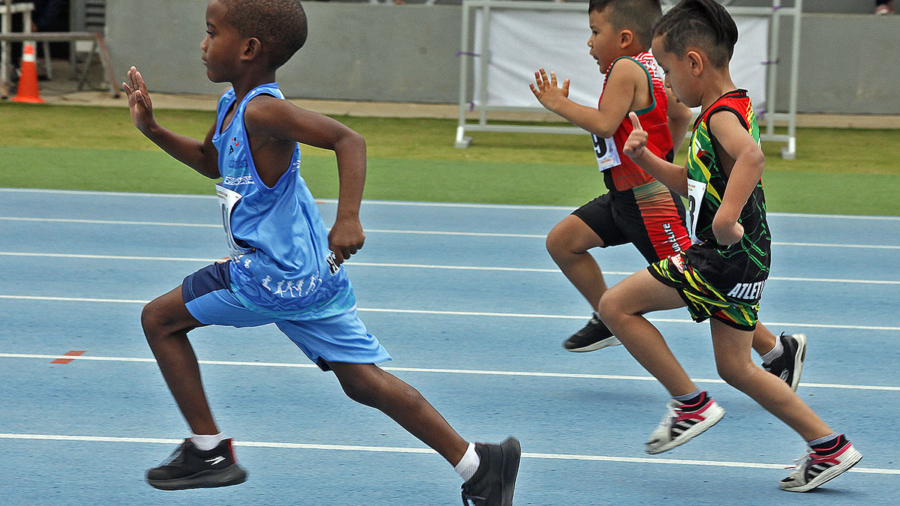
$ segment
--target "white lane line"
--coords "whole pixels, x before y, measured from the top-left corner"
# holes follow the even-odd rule
[[[376,308],[357,308],[361,312],[369,312],[403,314],[415,314],[453,316],[475,316],[509,318],[530,318],[583,320],[584,316],[520,313],[473,312],[465,311],[423,310]],[[4,295],[0,295],[0,299],[12,300],[98,303],[131,304],[147,304],[149,300],[91,298],[44,296]],[[900,327],[888,326],[875,326],[780,322],[767,321],[766,326],[773,326],[861,330],[900,331]],[[647,318],[648,321],[658,323],[695,323],[688,319],[656,318]]]
[[[180,227],[209,228],[222,228],[222,224],[197,224],[187,223],[165,222],[132,221],[112,220],[73,219],[53,218],[33,218],[11,217],[0,216],[0,220],[5,221],[39,222],[62,223],[102,224],[105,225],[123,225],[146,226]]]
[[[172,222],[155,222],[133,221],[48,218],[32,218],[0,216],[0,221],[44,222],[59,223],[74,223],[112,225],[145,226],[217,228],[221,228],[221,224],[196,224]],[[376,229],[365,229],[367,233],[401,234],[408,235],[426,235],[472,237],[507,238],[546,239],[546,234],[497,233],[489,232],[469,232],[447,231],[418,230]],[[900,250],[900,245],[877,245],[826,243],[780,242],[775,241],[773,245],[780,246],[826,248],[876,249],[893,250]]]
[[[220,258],[135,256],[113,255],[40,253],[26,252],[6,252],[0,251],[0,256],[18,257],[92,259],[117,260],[187,262],[209,263],[221,260]],[[363,262],[349,260],[346,265],[356,267],[375,267],[444,270],[456,270],[541,273],[560,274],[560,269],[507,267],[442,265]],[[900,281],[888,280],[876,280],[828,278],[773,277],[768,280],[785,281],[834,283],[900,285]],[[628,271],[604,271],[605,274],[627,276],[633,273]]]
[[[776,464],[730,461],[697,460],[642,457],[620,457],[596,455],[539,453],[523,452],[521,457],[531,459],[606,462],[648,464],[683,465],[718,467],[785,470],[784,464]],[[235,441],[234,446],[245,447],[309,450],[392,453],[417,454],[435,454],[433,450],[424,448],[321,444],[268,442]],[[118,437],[0,433],[0,439],[104,443],[161,444],[171,445],[182,443],[181,439]],[[900,470],[893,469],[869,468],[853,467],[850,472],[886,475],[900,475]]]
[[[467,375],[521,377],[626,381],[657,381],[652,376],[611,375],[599,374],[488,370],[451,369],[443,368],[418,368],[385,366],[381,369],[392,372],[400,372]],[[110,362],[155,363],[155,358],[97,356],[83,355],[78,356],[62,355],[8,353],[0,353],[0,358],[23,359],[37,359],[52,361],[56,359]],[[200,364],[209,365],[284,368],[319,369],[314,363],[294,363],[227,361],[199,360]],[[811,388],[859,390],[900,392],[900,387],[896,386],[840,384],[801,383],[800,386]],[[694,378],[693,381],[704,384],[725,384],[723,380],[716,378]]]
[[[393,201],[375,200],[364,200],[363,205],[376,205],[408,207],[470,208],[501,209],[510,209],[519,210],[524,209],[572,211],[576,206],[509,204],[497,204],[438,202]],[[64,190],[21,188],[0,188],[0,192],[14,193],[57,194],[92,196],[134,197],[189,199],[204,199],[213,200],[218,198],[214,195],[138,193],[76,190]],[[889,221],[900,221],[900,217],[890,216],[842,215],[768,212],[768,216],[779,216],[797,218],[870,220]],[[317,203],[336,205],[338,199],[324,199],[316,198]]]

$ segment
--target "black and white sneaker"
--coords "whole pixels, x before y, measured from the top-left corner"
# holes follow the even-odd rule
[[[562,343],[565,350],[572,352],[588,352],[598,350],[610,346],[621,345],[621,343],[612,333],[601,320],[594,315],[584,328],[583,328]]]
[[[664,452],[687,442],[716,424],[725,414],[725,410],[718,405],[713,399],[703,392],[699,401],[692,405],[686,405],[674,399],[670,399],[667,405],[667,411],[656,429],[645,444],[645,451],[649,454],[656,454]]]
[[[512,506],[515,486],[521,453],[520,441],[513,437],[509,437],[500,444],[489,444],[475,443],[475,450],[480,459],[480,464],[475,474],[462,485],[462,498],[464,506]]]
[[[190,439],[185,439],[168,460],[160,466],[147,471],[146,479],[151,486],[164,490],[180,490],[184,489],[221,487],[239,484],[245,482],[247,475],[246,471],[237,465],[232,446],[232,439],[224,439],[216,448],[206,451],[199,450]]]
[[[803,334],[786,335],[783,332],[779,338],[781,341],[784,349],[784,353],[770,364],[762,364],[763,369],[779,377],[784,381],[796,392],[799,385],[806,354],[807,337]]]
[[[847,471],[861,460],[862,456],[842,434],[833,448],[825,450],[819,449],[814,450],[810,449],[808,453],[798,459],[799,463],[790,475],[780,481],[780,488],[787,491],[804,492],[814,489]]]

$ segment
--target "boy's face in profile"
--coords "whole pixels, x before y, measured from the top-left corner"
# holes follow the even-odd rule
[[[200,46],[203,51],[202,58],[207,69],[207,76],[213,82],[227,82],[232,80],[234,71],[238,68],[238,64],[241,53],[243,40],[237,30],[225,21],[227,10],[226,6],[218,0],[211,0],[208,5],[206,15],[207,34]]]
[[[591,56],[596,60],[601,72],[605,73],[614,60],[620,55],[618,51],[620,43],[619,31],[615,30],[609,21],[609,8],[605,8],[602,12],[594,11],[590,11],[589,18],[591,31],[591,35],[588,42]]]
[[[664,41],[665,35],[653,38],[652,45],[652,53],[665,74],[665,86],[671,89],[679,101],[690,107],[696,107],[700,105],[698,74],[694,59],[690,58],[690,53],[697,54],[695,50],[691,50],[683,58],[664,49]]]

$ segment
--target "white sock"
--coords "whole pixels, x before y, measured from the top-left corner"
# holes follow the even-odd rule
[[[771,364],[774,360],[778,358],[783,354],[784,350],[783,344],[781,338],[776,338],[776,343],[772,350],[761,356],[763,363],[767,365]]]
[[[192,433],[191,440],[198,449],[202,451],[208,451],[215,448],[225,439],[222,433],[220,433],[213,435],[198,435]]]
[[[480,458],[475,450],[475,444],[470,442],[465,453],[458,463],[454,467],[455,470],[464,481],[468,481],[476,472],[480,464]]]

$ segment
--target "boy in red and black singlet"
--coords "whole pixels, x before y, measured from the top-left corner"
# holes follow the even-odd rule
[[[734,85],[727,67],[737,38],[737,28],[726,10],[714,0],[683,0],[655,24],[652,42],[654,56],[666,73],[666,81],[681,102],[702,109],[692,135],[687,165],[681,168],[647,150],[648,135],[636,114],[629,114],[634,128],[623,149],[626,155],[668,187],[689,199],[687,227],[695,243],[687,250],[660,261],[622,281],[604,295],[598,308],[603,320],[628,349],[629,353],[670,392],[666,414],[645,445],[647,453],[663,453],[692,439],[720,421],[726,412],[704,391],[699,390],[675,358],[659,331],[644,317],[648,312],[686,307],[695,321],[709,320],[717,368],[724,381],[742,391],[802,436],[810,449],[795,470],[779,483],[782,490],[803,492],[814,489],[852,468],[863,457],[843,434],[835,433],[788,385],[752,364],[749,352],[754,336],[761,293],[769,272],[770,235],[761,180],[764,164],[757,123],[747,93]]]
[[[662,14],[659,0],[590,0],[589,13],[592,35],[588,42],[591,54],[605,74],[604,89],[596,109],[576,104],[568,99],[568,79],[558,88],[554,72],[548,78],[543,69],[535,75],[537,84],[530,87],[542,105],[592,134],[595,155],[608,192],[581,207],[557,224],[547,237],[547,249],[556,263],[595,311],[587,325],[562,343],[565,349],[574,352],[586,352],[620,344],[595,312],[600,299],[607,289],[603,275],[589,249],[632,243],[650,264],[687,249],[691,244],[684,222],[685,210],[681,199],[622,153],[622,149],[633,128],[626,115],[632,111],[638,116],[648,136],[647,149],[660,158],[672,161],[690,122],[690,110],[667,93],[658,66],[649,52],[653,22]],[[777,338],[762,325],[757,325],[753,347],[764,358],[765,368],[797,389],[805,355],[805,337],[801,334]]]

